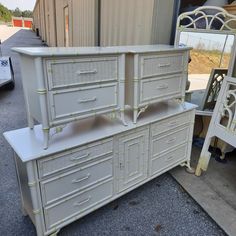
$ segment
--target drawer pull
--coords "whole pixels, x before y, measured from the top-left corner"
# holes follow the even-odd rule
[[[79,103],[83,103],[92,102],[96,101],[97,99],[95,96],[94,98],[82,100],[78,100]]]
[[[71,161],[76,161],[87,157],[91,154],[88,153],[82,156],[76,157],[71,158]]]
[[[79,75],[93,74],[96,74],[97,72],[97,71],[95,68],[94,70],[88,71],[77,71],[76,74]]]
[[[168,125],[169,126],[173,126],[177,125],[177,121],[171,121],[173,122],[169,122]]]
[[[90,175],[91,174],[87,174],[85,177],[78,179],[76,179],[72,180],[72,183],[79,183],[88,179],[89,179]]]
[[[159,64],[158,66],[161,68],[166,67],[170,67],[172,65],[169,63],[165,63],[167,64]]]
[[[162,85],[155,87],[158,89],[167,89],[168,88],[168,84],[162,84]]]
[[[170,139],[165,143],[169,144],[172,143],[176,141],[176,137]]]
[[[90,201],[91,197],[90,195],[88,198],[82,201],[74,203],[74,206],[80,206]]]
[[[170,161],[174,159],[174,156],[169,156],[167,159],[167,161]]]

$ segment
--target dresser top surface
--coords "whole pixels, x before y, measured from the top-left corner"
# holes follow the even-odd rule
[[[156,52],[173,51],[183,51],[192,49],[189,47],[179,46],[179,47],[168,45],[160,44],[158,45],[148,45],[126,46],[122,46],[100,47],[18,47],[12,48],[12,50],[21,54],[22,54],[35,57],[37,56],[41,57],[56,56],[67,56],[90,55],[109,54],[138,53]]]
[[[67,150],[96,141],[113,136],[114,135],[140,127],[175,115],[195,109],[197,106],[186,102],[184,107],[176,102],[168,101],[170,102],[165,102],[155,105],[140,116],[136,125],[132,123],[130,116],[132,113],[126,115],[127,126],[124,126],[119,120],[115,119],[113,120],[100,117],[83,120],[78,122],[74,122],[66,125],[62,132],[54,135],[49,142],[49,146],[47,150],[43,150],[43,134],[41,125],[36,125],[32,131],[29,127],[6,132],[5,131],[4,136],[8,142],[23,162],[26,162]],[[52,133],[55,129],[51,129]]]

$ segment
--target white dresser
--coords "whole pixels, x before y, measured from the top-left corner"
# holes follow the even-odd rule
[[[56,132],[59,132],[65,124],[80,119],[103,114],[112,113],[116,116],[119,112],[122,123],[126,125],[124,114],[125,105],[129,105],[133,110],[134,117],[133,120],[135,124],[138,116],[151,104],[165,100],[176,98],[184,99],[184,97],[187,74],[188,52],[191,48],[183,47],[175,47],[167,45],[146,45],[142,46],[105,47],[65,48],[14,48],[13,50],[20,54],[22,78],[27,110],[29,127],[33,128],[35,119],[42,124],[42,128],[44,133],[44,149],[48,147],[50,132],[50,128],[57,127]]]
[[[133,120],[135,124],[140,114],[146,110],[149,105],[158,102],[171,99],[180,99],[183,103],[185,96],[185,91],[188,74],[188,68],[189,48],[185,47],[175,47],[167,45],[161,45],[149,46],[133,48],[131,53],[126,56],[126,71],[125,69],[126,77],[125,103],[133,108]]]
[[[124,114],[124,99],[125,89],[124,85],[125,75],[125,55],[116,51],[103,49],[96,47],[91,48],[15,48],[14,50],[20,53],[20,57],[22,78],[26,104],[28,117],[28,124],[30,128],[34,128],[34,119],[41,123],[44,134],[44,149],[48,147],[50,128],[55,127],[59,130],[58,126],[63,125],[76,120],[107,113],[119,113],[122,121],[125,125]]]
[[[41,125],[34,126],[34,130],[26,128],[4,133],[5,137],[15,152],[15,159],[22,200],[22,205],[24,213],[29,215],[36,228],[38,236],[54,234],[58,232],[61,228],[119,197],[150,180],[178,165],[185,165],[189,167],[195,111],[196,106],[187,103],[181,104],[175,101],[157,103],[141,115],[135,125],[132,120],[133,111],[126,111],[126,118],[127,126],[122,125],[117,119],[112,120],[104,117],[97,117],[68,124],[63,132],[59,133],[51,140],[51,144],[45,151],[42,147],[43,136]]]

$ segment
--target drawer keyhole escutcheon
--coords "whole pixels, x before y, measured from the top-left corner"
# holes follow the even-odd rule
[[[81,100],[78,100],[78,103],[84,103],[93,102],[97,100],[97,99],[95,96],[94,98]]]
[[[86,70],[82,71],[77,71],[76,74],[78,75],[82,75],[95,74],[98,72],[95,68],[94,70],[90,70],[89,72],[89,70],[85,71]]]
[[[80,206],[90,201],[91,200],[91,196],[88,197],[88,198],[80,202],[78,202],[74,203],[74,206]]]
[[[89,178],[91,175],[89,172],[86,176],[79,179],[76,179],[72,180],[72,183],[79,183],[88,179],[89,179]]]
[[[76,157],[71,158],[71,161],[76,161],[84,158],[89,157],[90,153],[88,153],[82,156]]]

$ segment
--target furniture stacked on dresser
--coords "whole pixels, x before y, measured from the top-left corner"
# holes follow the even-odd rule
[[[190,157],[195,111],[196,106],[183,101],[187,76],[188,53],[189,48],[167,46],[163,45],[134,46],[99,48],[20,48],[14,50],[20,53],[24,91],[26,100],[29,128],[6,132],[4,136],[15,151],[15,159],[20,187],[23,211],[30,216],[36,227],[37,235],[44,235],[55,234],[63,227],[163,173],[178,165],[184,165],[190,168]],[[34,119],[41,123],[34,127]]]

